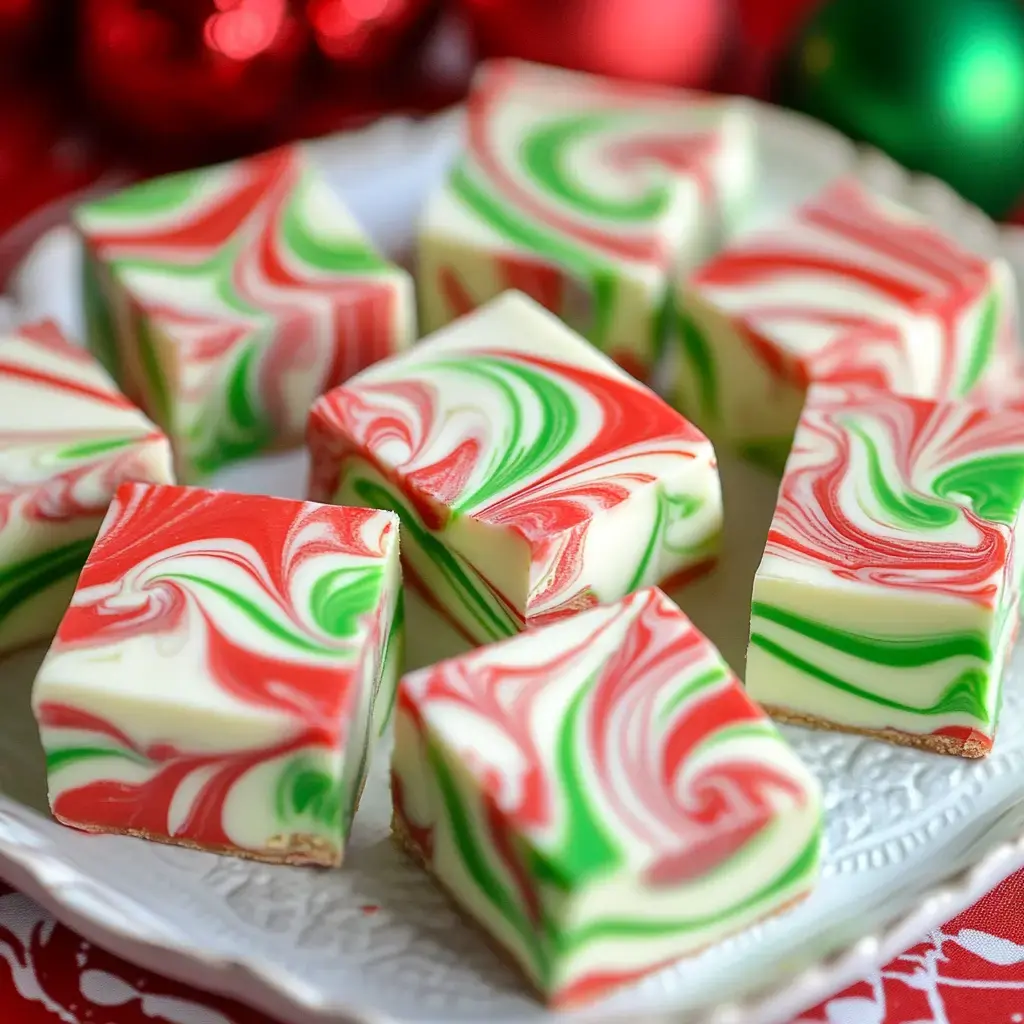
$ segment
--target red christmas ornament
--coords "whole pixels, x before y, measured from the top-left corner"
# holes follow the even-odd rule
[[[57,23],[55,0],[0,0],[0,75],[17,65],[22,65],[41,55]]]
[[[325,60],[334,68],[347,71],[374,72],[386,67],[399,57],[406,54],[425,37],[439,9],[438,0],[306,0],[306,16],[313,33],[316,46]]]
[[[114,166],[109,156],[80,135],[74,133],[60,104],[42,90],[33,91],[22,82],[0,86],[0,293],[4,288],[6,279],[18,262],[45,231],[68,221],[71,207],[91,192],[119,187],[127,181],[127,175]]]
[[[149,153],[183,162],[227,153],[240,146],[256,144],[292,98],[308,42],[305,27],[289,0],[81,0],[81,23],[78,39],[80,69],[90,100],[113,129],[144,144]]]
[[[716,73],[723,48],[727,4],[722,0],[461,0],[479,49],[485,55],[514,56],[618,77],[694,87],[708,87]]]

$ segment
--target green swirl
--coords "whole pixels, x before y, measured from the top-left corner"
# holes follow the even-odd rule
[[[711,343],[692,316],[677,304],[672,315],[672,325],[668,336],[674,338],[678,343],[684,362],[690,371],[698,393],[698,405],[696,409],[680,409],[699,426],[709,430],[719,423],[721,415],[717,370]]]
[[[52,774],[67,766],[98,759],[113,757],[127,760],[139,765],[150,766],[152,762],[134,751],[120,747],[58,747],[46,750],[46,766],[48,775]]]
[[[306,175],[285,207],[281,221],[281,233],[284,244],[305,264],[327,273],[372,274],[387,272],[392,269],[391,265],[376,253],[370,245],[358,238],[344,240],[337,238],[322,239],[311,233],[305,218],[301,214],[301,208],[308,198],[312,181]]]
[[[907,491],[900,492],[888,482],[878,449],[868,434],[855,422],[847,421],[845,425],[851,434],[859,438],[867,453],[869,482],[879,504],[893,520],[911,530],[931,530],[951,527],[961,518],[965,497],[977,515],[990,521],[1013,525],[1024,501],[1024,453],[1013,451],[985,455],[953,465],[938,475],[932,483],[934,497]]]
[[[279,777],[275,786],[274,801],[276,815],[279,822],[287,823],[303,817],[310,819],[326,829],[334,831],[339,839],[345,817],[340,784],[336,778],[323,769],[320,762],[307,756],[299,756],[289,761]]]
[[[678,556],[682,555],[689,556],[688,563],[694,564],[712,556],[718,549],[721,535],[719,530],[694,545],[681,545],[672,543],[669,538],[670,530],[678,523],[697,514],[704,505],[704,500],[696,496],[683,494],[669,494],[661,484],[656,484],[656,512],[653,526],[637,567],[624,592],[630,593],[646,585],[659,582],[655,574],[657,559],[661,552],[666,551]]]
[[[172,401],[166,377],[162,371],[154,328],[151,320],[147,317],[139,315],[135,320],[139,356],[148,392],[149,412],[159,425],[169,432],[173,432]]]
[[[671,202],[671,191],[665,186],[650,189],[645,195],[632,200],[616,200],[603,198],[581,187],[572,173],[572,168],[580,164],[572,158],[571,149],[592,135],[609,134],[629,128],[634,115],[625,114],[589,113],[559,118],[534,131],[525,138],[519,152],[525,168],[544,190],[555,197],[568,207],[588,217],[622,221],[651,221],[663,215]]]
[[[171,573],[163,573],[161,578],[184,581],[212,592],[232,606],[253,624],[255,628],[273,637],[281,643],[300,651],[342,660],[353,658],[354,648],[327,645],[299,632],[288,622],[279,622],[248,597],[216,581],[190,573]],[[329,610],[331,614],[337,615],[337,608],[333,604]]]
[[[433,364],[440,369],[459,372],[482,380],[497,389],[505,401],[511,422],[507,434],[509,446],[494,453],[491,466],[480,486],[460,499],[453,507],[454,512],[459,513],[488,504],[497,494],[514,489],[545,471],[569,445],[578,430],[578,415],[574,399],[549,375],[526,366],[487,356],[477,356],[472,362],[463,360]],[[521,443],[528,417],[524,401],[518,395],[516,386],[526,390],[540,408],[541,428],[529,443]]]
[[[201,187],[209,172],[205,169],[196,169],[165,175],[142,182],[107,196],[92,200],[81,208],[79,218],[91,219],[93,215],[107,216],[119,219],[134,219],[170,213],[189,202],[193,196]]]
[[[708,669],[690,680],[686,680],[680,688],[672,695],[659,712],[659,721],[664,726],[682,705],[693,698],[698,692],[724,680],[728,676],[725,668],[719,665]]]
[[[825,646],[833,648],[858,659],[897,668],[915,668],[930,665],[953,657],[970,657],[985,661],[991,660],[992,652],[988,637],[984,633],[970,632],[922,637],[872,637],[843,630],[790,612],[756,599],[752,604],[752,616],[771,622]]]
[[[129,280],[132,274],[140,272],[169,277],[173,281],[195,279],[205,279],[210,283],[212,291],[227,308],[243,317],[266,318],[265,312],[247,301],[237,290],[233,274],[246,239],[235,237],[227,241],[204,260],[174,263],[149,257],[139,256],[126,257],[112,260],[110,264],[113,275],[123,286],[130,289]]]
[[[380,600],[384,582],[384,570],[378,566],[350,566],[336,569],[325,574],[316,581],[311,592],[311,616],[321,630],[330,636],[338,638],[351,638],[357,634],[361,620],[374,611]]]
[[[378,735],[383,735],[392,718],[397,697],[398,682],[405,656],[405,606],[404,591],[400,589],[397,595],[392,619],[381,658],[380,680],[374,707],[374,717]],[[386,705],[378,707],[382,687],[385,683],[388,688],[384,695]]]
[[[91,255],[85,253],[82,258],[81,277],[86,339],[86,347],[97,359],[101,365],[123,389],[128,384],[123,375],[113,313],[101,279],[102,270]]]
[[[254,397],[259,392],[255,380],[260,352],[257,343],[250,343],[243,348],[229,372],[223,394],[214,397],[188,432],[186,442],[189,474],[205,476],[232,462],[255,455],[269,446],[273,438],[273,427]]]
[[[941,529],[954,525],[961,515],[960,509],[953,504],[907,490],[899,491],[888,482],[883,465],[883,460],[875,443],[865,430],[855,421],[847,419],[842,423],[852,436],[859,438],[864,447],[868,463],[868,480],[877,501],[888,516],[902,526],[912,531]]]
[[[0,626],[20,606],[62,580],[72,581],[82,570],[93,544],[94,537],[90,536],[52,549],[27,559],[5,565],[0,570]],[[44,633],[49,626],[55,627],[57,622],[50,624],[38,623]]]
[[[993,660],[991,642],[985,633],[971,632],[920,637],[877,637],[852,633],[781,609],[761,601],[754,601],[752,608],[752,630],[750,643],[791,667],[829,686],[879,706],[906,713],[924,715],[968,714],[983,723],[989,722],[986,697],[992,685],[989,668]],[[965,657],[982,663],[962,671],[952,679],[937,700],[930,706],[918,707],[872,692],[804,658],[755,629],[758,619],[770,622],[825,648],[835,650],[870,664],[899,669],[912,669],[941,664],[946,660]]]
[[[778,874],[748,896],[732,905],[726,911],[670,920],[608,919],[597,921],[559,936],[559,952],[573,952],[591,943],[611,938],[620,939],[651,939],[707,930],[721,924],[727,920],[757,909],[777,906],[786,895],[799,887],[804,887],[817,871],[820,858],[821,839],[820,832],[816,831],[801,850]]]
[[[977,332],[972,344],[969,361],[959,388],[960,396],[966,396],[976,386],[989,366],[996,346],[996,340],[999,328],[1000,313],[998,300],[995,291],[990,291],[986,298]]]
[[[1024,453],[1017,450],[980,457],[951,467],[934,479],[933,488],[937,495],[956,504],[967,498],[971,507],[978,516],[989,521],[1013,526],[1024,504]]]
[[[63,461],[74,461],[82,459],[90,459],[99,455],[104,455],[131,446],[140,440],[139,436],[111,438],[68,445],[55,453],[53,458]]]
[[[586,732],[582,721],[588,698],[597,682],[596,673],[581,687],[571,702],[559,731],[555,755],[555,772],[561,788],[561,810],[566,820],[564,834],[570,841],[563,844],[556,858],[546,858],[546,869],[539,877],[553,882],[562,890],[567,892],[580,882],[623,866],[624,858],[613,836],[608,834],[594,810],[588,795],[588,785],[582,770],[585,754],[579,749],[579,737]],[[534,867],[541,858],[538,850]]]
[[[459,597],[459,620],[471,634],[482,642],[491,642],[514,635],[518,632],[517,624],[484,594],[482,582],[460,557],[449,551],[445,545],[423,526],[413,511],[388,489],[365,478],[355,478],[345,482],[365,507],[395,512],[400,517],[403,534],[403,543],[413,543]]]
[[[605,349],[617,299],[619,278],[614,265],[593,256],[581,247],[573,245],[559,236],[534,225],[528,220],[512,212],[474,181],[466,167],[460,164],[452,171],[449,182],[454,195],[488,226],[515,246],[534,253],[566,271],[590,289],[593,300],[594,319],[590,325],[575,324],[596,347]]]

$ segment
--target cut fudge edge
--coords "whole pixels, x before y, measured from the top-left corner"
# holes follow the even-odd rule
[[[620,990],[629,988],[677,963],[687,962],[699,956],[708,949],[766,921],[790,911],[809,897],[815,887],[816,877],[798,894],[744,923],[662,965],[655,965],[639,973],[612,982],[593,996],[582,996],[561,1000],[554,998],[537,985],[508,949],[465,906],[454,891],[433,871],[429,859],[399,816],[393,812],[390,827],[391,840],[419,869],[423,871],[452,908],[505,966],[509,968],[537,999],[550,1008],[557,1010],[571,1010],[600,1003]],[[818,858],[821,851],[821,837],[819,831]]]
[[[452,304],[436,294],[440,286],[440,273],[449,257],[459,261],[446,264],[457,273],[457,266],[475,260],[494,261],[505,258],[526,268],[533,267],[556,276],[564,293],[575,285],[588,295],[593,306],[597,307],[596,291],[611,272],[632,287],[618,290],[620,303],[624,293],[632,296],[635,304],[638,295],[647,290],[651,300],[643,311],[647,319],[642,329],[628,334],[642,339],[634,344],[624,344],[622,337],[604,347],[593,336],[602,324],[596,308],[588,310],[593,320],[589,325],[546,309],[600,352],[628,370],[638,380],[647,380],[658,362],[661,326],[674,269],[655,260],[601,264],[600,257],[591,257],[595,265],[587,267],[582,256],[576,265],[504,238],[491,225],[455,226],[444,224],[443,215],[448,204],[461,204],[467,217],[478,217],[472,208],[466,207],[451,183],[464,165],[458,163],[433,190],[416,224],[416,297],[421,324],[426,337],[511,291],[521,291],[540,305],[539,295],[526,292],[527,282],[504,285],[477,301],[467,291],[461,296],[467,307],[448,316],[444,310]],[[603,326],[615,335],[625,336],[623,329],[611,330],[611,323]],[[462,278],[454,283],[463,288]]]
[[[847,724],[830,717],[774,702],[771,698],[771,686],[762,694],[764,687],[760,684],[750,688],[748,671],[744,671],[744,687],[752,699],[776,721],[812,729],[861,735],[935,753],[972,758],[985,757],[991,751],[1001,715],[1002,691],[1009,668],[1017,631],[1012,626],[1012,617],[1017,616],[1019,595],[1011,575],[1012,562],[1008,560],[1002,570],[1002,594],[1005,602],[1009,600],[1010,632],[993,636],[990,667],[999,664],[998,676],[993,670],[991,683],[996,692],[989,730],[972,726],[963,727],[968,734],[963,738],[935,732],[913,732],[888,726],[878,728]],[[893,604],[893,619],[899,622],[898,605],[903,601],[917,601],[926,606],[950,607],[957,604],[971,605],[967,602],[928,592],[903,591],[869,586],[862,591],[829,585],[828,581],[796,581],[778,571],[778,565],[764,572],[759,565],[754,579],[750,629],[748,633],[747,666],[749,670],[750,653],[755,644],[753,638],[759,583],[782,585],[787,589],[818,591],[824,598],[834,589],[857,601],[885,606]],[[991,608],[979,610],[992,616],[993,624],[998,621],[1000,604],[996,601]],[[884,635],[890,640],[902,635],[895,631]],[[760,650],[761,657],[775,657],[770,651]]]
[[[54,818],[66,826],[86,833],[124,836],[181,848],[273,865],[307,866],[329,868],[338,868],[344,864],[345,844],[335,846],[320,836],[310,833],[281,834],[270,837],[266,846],[260,849],[205,844],[135,828],[118,828],[91,825],[69,820],[55,813],[51,808]]]
[[[478,934],[495,955],[525,983],[532,994],[548,1007],[559,1010],[568,1010],[600,1002],[620,990],[639,983],[676,963],[688,961],[715,945],[794,908],[812,893],[818,882],[823,844],[823,797],[820,784],[770,718],[767,709],[751,698],[739,678],[722,656],[716,645],[693,622],[689,615],[656,585],[642,589],[658,592],[660,602],[676,608],[684,628],[696,631],[710,648],[737,690],[773,729],[775,740],[788,754],[805,783],[808,797],[817,810],[817,825],[813,839],[814,866],[800,890],[782,903],[765,908],[763,912],[743,923],[730,928],[719,936],[691,949],[671,960],[614,980],[593,995],[574,995],[571,990],[568,999],[557,999],[557,993],[548,994],[534,981],[512,953],[472,912],[445,881],[434,872],[430,858],[416,840],[393,799],[390,832],[393,843],[420,869],[424,871],[462,920]],[[521,635],[497,641],[498,646],[517,643]],[[441,663],[459,661],[461,654],[444,659]]]
[[[202,843],[192,839],[130,827],[125,828],[73,820],[57,813],[54,806],[47,773],[48,806],[55,820],[68,827],[92,834],[120,835],[178,847],[265,863],[304,866],[339,867],[343,864],[354,818],[360,803],[375,745],[387,722],[386,718],[378,730],[376,707],[381,685],[385,681],[391,644],[396,640],[399,649],[404,642],[404,627],[400,558],[400,523],[397,514],[386,510],[371,510],[387,516],[394,528],[394,541],[385,559],[394,558],[399,585],[387,610],[390,614],[380,640],[380,661],[373,682],[374,690],[367,705],[366,738],[362,777],[354,791],[346,819],[340,825],[335,841],[314,833],[293,832],[272,834],[261,848]],[[146,488],[165,487],[223,493],[179,484],[161,484],[148,481],[123,481],[116,490],[115,495],[125,489],[140,486]],[[344,747],[349,738],[346,734],[341,738],[338,786],[343,789],[350,766]],[[47,702],[37,696],[45,665],[45,659],[33,683],[31,700],[33,715],[38,721],[38,708]],[[353,669],[353,677],[358,679],[367,658],[376,653],[363,646]],[[280,498],[267,495],[257,495],[265,500],[282,501],[293,505],[322,504],[304,499]],[[341,715],[351,712],[354,694],[352,688],[341,710]],[[326,504],[328,508],[344,514],[346,507]],[[399,621],[399,634],[395,636],[395,621]],[[102,530],[110,513],[110,509],[103,519]],[[395,688],[398,682],[396,670]]]
[[[891,728],[874,729],[843,724],[823,717],[808,714],[770,703],[757,702],[775,722],[811,729],[862,736],[937,754],[974,759],[986,757],[991,751],[994,737],[990,737],[980,730],[971,729],[969,735],[963,738],[940,734],[912,733]]]

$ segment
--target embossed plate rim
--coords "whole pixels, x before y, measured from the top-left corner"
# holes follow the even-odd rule
[[[110,884],[84,872],[61,855],[52,825],[35,812],[0,794],[0,875],[91,940],[130,960],[205,988],[236,996],[286,1019],[330,1020],[353,1024],[384,1024],[392,1019],[374,1010],[325,999],[323,993],[295,973],[269,964],[264,957],[213,955],[196,949],[183,929],[137,901],[119,894]],[[923,893],[917,906],[884,927],[849,943],[840,951],[737,1002],[721,1005],[701,1018],[711,1024],[765,1024],[786,1020],[870,971],[973,902],[1024,862],[1024,831],[988,849],[977,860]],[[956,219],[972,232],[972,244],[999,249],[1024,266],[1024,230],[997,227],[939,181],[911,175],[877,152],[858,148],[839,133],[806,117],[754,102],[761,131],[782,131],[800,138],[801,144],[831,153],[850,170],[886,192],[912,195],[916,206],[956,211]],[[319,160],[347,162],[356,168],[417,157],[424,140],[453,129],[458,113],[452,110],[422,122],[393,117],[361,132],[316,142],[311,146]],[[693,1019],[691,1014],[666,1011],[632,1019],[657,1024]],[[27,274],[14,280],[14,298],[24,310],[33,307],[33,296],[26,294]],[[573,1018],[586,1021],[621,1020],[596,1011]]]

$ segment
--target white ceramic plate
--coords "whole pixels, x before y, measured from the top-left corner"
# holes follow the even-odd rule
[[[45,779],[27,696],[39,651],[0,661],[0,792],[0,873],[89,937],[148,967],[236,996],[288,1019],[378,1022],[540,1021],[548,1016],[431,885],[389,842],[385,752],[380,750],[360,809],[347,865],[339,873],[276,868],[118,837],[88,836],[58,826],[45,817]],[[1002,724],[993,755],[977,764],[846,736],[792,729],[787,734],[824,784],[828,821],[825,875],[815,894],[802,905],[614,997],[578,1019],[766,1024],[785,1020],[861,976],[976,899],[1024,861],[1024,651],[1019,651],[1006,693]],[[793,114],[758,106],[763,168],[755,220],[797,201],[837,174],[851,171],[928,213],[967,245],[1007,254],[1019,269],[1024,263],[1022,235],[1000,230],[938,182],[911,177],[877,154],[867,156],[830,130]],[[366,132],[316,143],[312,148],[337,187],[382,245],[394,254],[407,253],[416,209],[458,146],[458,113],[425,122],[388,121]],[[748,468],[726,464],[727,546],[720,572],[687,591],[684,604],[735,665],[742,666],[751,583],[774,500],[773,482]],[[66,231],[46,237],[17,276],[12,295],[16,315],[54,314],[76,330],[74,247]],[[300,496],[304,483],[303,456],[295,453],[232,469],[216,478],[219,486]]]

